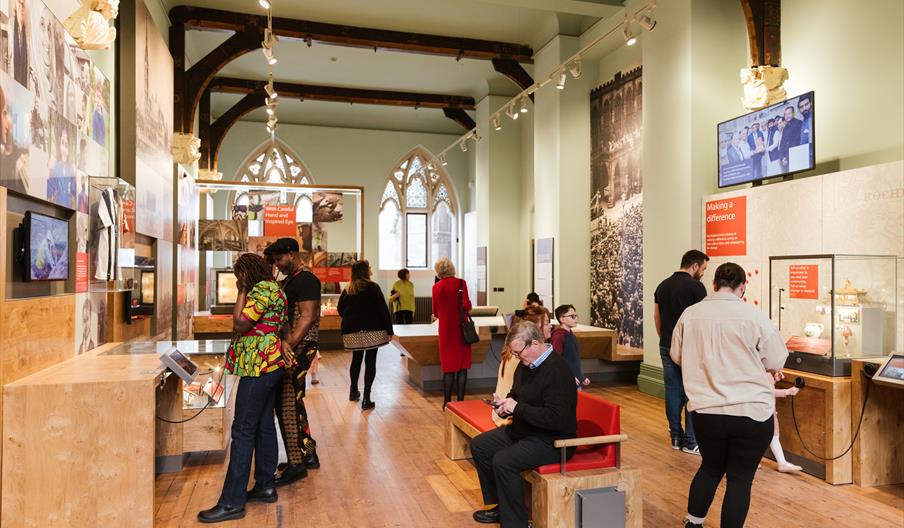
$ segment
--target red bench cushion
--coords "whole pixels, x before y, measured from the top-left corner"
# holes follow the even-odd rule
[[[602,436],[620,433],[620,410],[619,406],[591,394],[581,391],[578,395],[578,402],[576,414],[577,420],[577,437],[583,437]],[[566,463],[566,471],[576,471],[612,467],[616,466],[615,448],[614,444],[603,445],[581,446],[577,448],[574,454]],[[536,471],[541,474],[548,474],[560,472],[560,463],[541,465]]]
[[[462,400],[464,401],[448,402],[445,409],[454,413],[481,432],[485,432],[497,428],[491,417],[492,408],[481,400]]]

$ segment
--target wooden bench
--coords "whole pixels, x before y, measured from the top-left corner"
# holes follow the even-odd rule
[[[617,405],[585,392],[579,392],[577,410],[577,438],[555,441],[555,447],[562,450],[562,461],[557,464],[549,464],[524,472],[523,477],[530,487],[532,523],[535,528],[573,528],[575,524],[575,493],[581,490],[605,487],[615,487],[626,494],[626,528],[637,528],[643,526],[641,479],[641,470],[620,466],[620,443],[627,440],[627,436],[620,433],[620,409]],[[470,442],[472,438],[495,427],[490,414],[491,408],[479,399],[448,403],[445,410],[445,445],[447,456],[454,460],[470,458]],[[565,461],[565,449],[573,446],[577,448],[571,459]]]

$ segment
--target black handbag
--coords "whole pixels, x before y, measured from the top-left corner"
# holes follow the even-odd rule
[[[474,323],[469,314],[466,314],[463,309],[463,280],[459,279],[458,301],[460,320],[461,335],[463,343],[467,345],[471,345],[479,342],[480,339],[476,329]]]

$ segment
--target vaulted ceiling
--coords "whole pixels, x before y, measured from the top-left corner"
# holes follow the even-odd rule
[[[623,2],[611,0],[271,0],[275,17],[387,30],[496,41],[525,45],[537,50],[557,34],[578,35],[595,22],[618,11]],[[274,69],[275,81],[353,88],[387,90],[472,97],[477,100],[487,94],[510,95],[521,90],[516,84],[496,71],[489,60],[482,60],[340,46],[315,42],[310,46],[303,40],[281,38],[274,50],[279,60]],[[279,122],[331,126],[459,134],[463,129],[437,109],[382,106],[314,101],[280,99]],[[189,30],[186,35],[186,67],[190,66],[228,38],[232,32]],[[267,65],[262,54],[257,51],[243,55],[223,68],[217,76],[262,80],[267,78]],[[180,4],[259,15],[266,13],[256,0],[165,0],[167,10]],[[211,98],[211,113],[214,120],[242,98],[239,94],[214,93]],[[243,120],[267,121],[263,108],[244,116]],[[531,64],[521,64],[530,74]]]

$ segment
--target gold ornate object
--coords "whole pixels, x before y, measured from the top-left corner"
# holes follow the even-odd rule
[[[845,278],[845,282],[843,287],[834,291],[836,305],[854,306],[858,306],[865,303],[867,294],[866,290],[860,290],[852,286],[851,282],[849,278]]]

